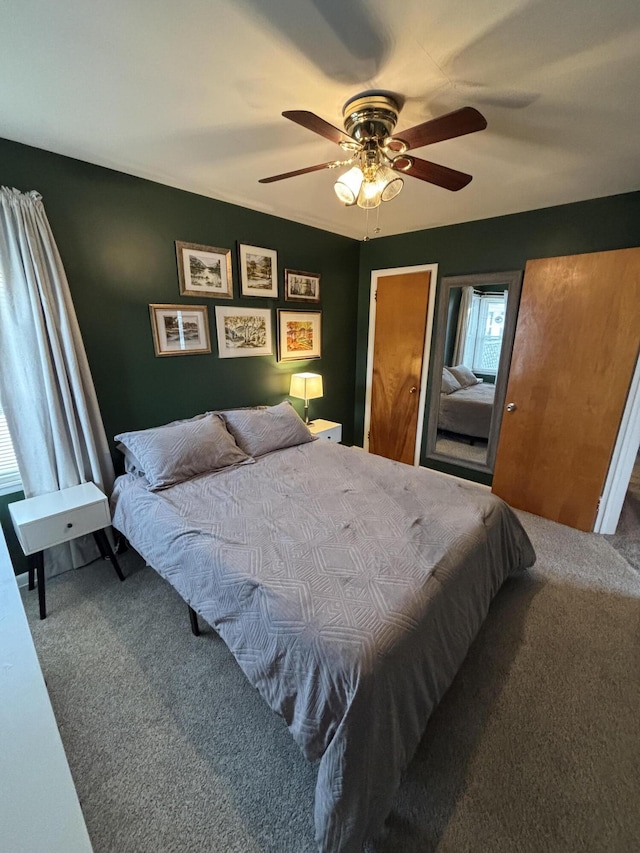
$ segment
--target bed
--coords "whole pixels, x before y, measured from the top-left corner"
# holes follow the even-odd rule
[[[443,367],[439,409],[438,414],[438,430],[450,432],[474,438],[488,439],[493,411],[495,384],[484,383],[475,376],[472,371],[462,364],[452,367]]]
[[[438,429],[471,437],[488,439],[493,409],[495,385],[481,383],[456,390],[448,394],[441,392],[438,419]]]
[[[148,473],[132,453],[128,472],[117,480],[113,497],[114,525],[146,560],[223,639],[246,675],[272,709],[283,717],[307,760],[319,760],[315,805],[316,840],[321,853],[360,853],[364,840],[380,830],[403,772],[418,745],[432,710],[450,685],[505,578],[535,562],[534,550],[516,517],[502,501],[477,486],[306,435],[295,425],[300,443],[264,441],[265,425],[257,429],[259,454],[224,417],[238,446],[255,452],[222,468],[168,484],[150,485]]]

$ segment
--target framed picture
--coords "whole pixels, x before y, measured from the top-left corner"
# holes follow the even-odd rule
[[[320,275],[301,271],[285,269],[285,299],[288,301],[299,301],[315,303],[320,302]]]
[[[271,313],[270,309],[255,309],[240,307],[215,306],[216,322],[219,354],[220,358],[230,358],[246,356],[254,356],[271,355],[273,351]]]
[[[218,248],[183,242],[176,241],[176,249],[180,294],[187,296],[204,296],[218,298],[233,298],[231,253],[231,249]]]
[[[168,356],[207,353],[211,353],[207,308],[203,305],[189,305],[149,304],[155,352],[156,356]]]
[[[239,249],[241,277],[241,296],[278,297],[277,256],[277,251],[243,244],[240,244]]]
[[[286,361],[317,358],[321,357],[321,312],[301,311],[290,311],[283,309],[278,309],[278,319],[279,361]]]

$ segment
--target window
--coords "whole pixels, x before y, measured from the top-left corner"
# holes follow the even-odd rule
[[[8,494],[22,490],[22,484],[17,462],[10,436],[6,419],[0,401],[0,494]]]
[[[8,494],[22,490],[22,483],[7,423],[0,399],[0,494]],[[0,299],[7,299],[3,272],[3,264],[0,264]]]
[[[469,324],[464,349],[463,363],[474,372],[495,376],[498,370],[506,312],[507,292],[501,294],[489,293],[473,293]]]

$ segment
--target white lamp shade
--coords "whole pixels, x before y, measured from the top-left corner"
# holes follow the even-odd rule
[[[378,171],[377,180],[381,186],[381,199],[385,202],[395,198],[403,188],[403,180],[398,174],[388,167],[382,166]]]
[[[362,184],[357,200],[358,206],[365,209],[371,209],[379,206],[381,202],[381,187],[377,180],[365,180]]]
[[[353,167],[339,178],[334,185],[334,189],[340,201],[349,206],[355,204],[363,179],[363,174],[359,167]]]
[[[321,375],[312,373],[300,373],[291,375],[290,396],[306,400],[323,397],[323,383]]]

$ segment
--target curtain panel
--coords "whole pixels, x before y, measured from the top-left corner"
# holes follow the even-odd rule
[[[91,481],[109,495],[113,485],[114,471],[92,379],[64,268],[39,194],[33,191],[26,193],[3,187],[0,191],[0,392],[27,498]],[[50,575],[84,564],[99,555],[90,536],[48,550],[45,556],[46,573]]]
[[[469,328],[473,298],[473,286],[463,286],[461,299],[458,316],[458,323],[454,349],[452,365],[456,365],[464,363],[465,349],[466,340]]]

